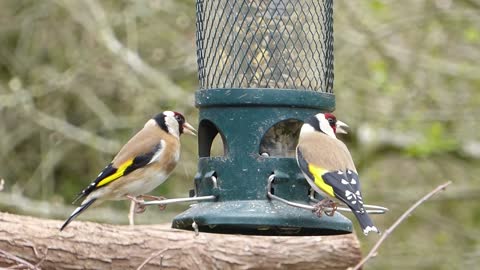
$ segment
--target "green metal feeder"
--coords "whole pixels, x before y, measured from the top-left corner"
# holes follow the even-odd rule
[[[197,0],[197,47],[200,87],[196,94],[196,105],[200,110],[199,133],[199,162],[192,195],[211,199],[194,204],[174,219],[171,227],[191,230],[195,227],[206,232],[281,235],[315,235],[348,233],[352,231],[352,223],[338,212],[332,217],[326,216],[318,217],[309,210],[295,207],[267,197],[269,192],[290,201],[305,204],[310,204],[310,188],[296,164],[294,153],[302,120],[319,112],[334,111],[335,99],[332,91],[333,79],[333,19],[332,0]],[[211,156],[212,141],[219,135],[223,142],[224,156]],[[267,191],[268,180],[273,174],[275,179]]]

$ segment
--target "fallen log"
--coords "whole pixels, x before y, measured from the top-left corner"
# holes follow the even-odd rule
[[[169,225],[137,225],[133,227],[121,225],[113,225],[74,221],[62,232],[58,231],[62,221],[44,219],[0,213],[0,252],[0,267],[20,266],[24,269],[173,269],[315,269],[345,269],[354,265],[360,261],[361,257],[358,240],[354,234],[327,236],[256,236],[202,233],[196,236],[194,232],[171,229]],[[20,260],[13,259],[7,255],[12,255]]]

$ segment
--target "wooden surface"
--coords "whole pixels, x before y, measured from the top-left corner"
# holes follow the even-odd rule
[[[134,227],[74,221],[62,233],[58,229],[63,221],[50,220],[0,213],[0,249],[25,260],[35,265],[41,261],[38,267],[42,269],[137,269],[147,258],[157,254],[141,269],[306,269],[311,270],[334,269],[345,269],[356,264],[361,258],[358,240],[354,234],[334,236],[309,236],[305,237],[285,236],[251,236],[201,233],[197,236],[192,232],[172,229],[167,225],[138,225]],[[7,267],[14,264],[0,255],[0,267]]]

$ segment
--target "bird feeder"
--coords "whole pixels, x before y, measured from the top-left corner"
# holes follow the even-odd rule
[[[336,106],[333,91],[333,0],[197,0],[197,31],[196,36],[198,68],[200,88],[196,93],[196,105],[200,110],[199,132],[199,163],[190,197],[144,202],[144,205],[162,205],[184,202],[196,202],[186,211],[174,218],[172,228],[209,232],[272,235],[320,235],[343,234],[352,232],[352,222],[336,211],[333,216],[324,215],[320,218],[312,212],[312,204],[321,197],[313,192],[298,167],[295,158],[295,149],[303,120],[319,112],[332,112]],[[212,143],[217,136],[222,140],[224,152],[220,157],[212,155]],[[368,213],[377,214],[385,213],[388,209],[378,206],[364,205]],[[338,210],[350,211],[339,206]]]
[[[198,69],[200,88],[196,93],[196,105],[199,109],[199,163],[191,197],[199,201],[173,220],[172,228],[190,229],[194,227],[207,232],[277,235],[281,234],[306,235],[341,234],[352,232],[352,223],[338,212],[332,217],[325,215],[319,218],[308,209],[299,208],[271,198],[280,197],[290,202],[308,205],[311,201],[310,188],[296,164],[295,151],[302,120],[319,112],[332,112],[335,107],[335,98],[333,94],[333,0],[197,0],[196,37]],[[223,143],[224,153],[220,156],[211,156],[211,147],[216,136],[220,136]]]

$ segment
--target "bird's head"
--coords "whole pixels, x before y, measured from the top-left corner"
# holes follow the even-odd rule
[[[346,134],[347,132],[348,125],[341,121],[336,119],[334,115],[330,113],[320,113],[315,115],[308,118],[304,123],[301,130],[301,133],[316,132],[321,132],[331,137],[336,138],[336,133],[341,133]]]
[[[170,111],[165,111],[158,114],[153,118],[158,126],[168,133],[178,137],[183,133],[187,133],[196,136],[197,132],[193,126],[186,122],[185,117],[181,113]]]

